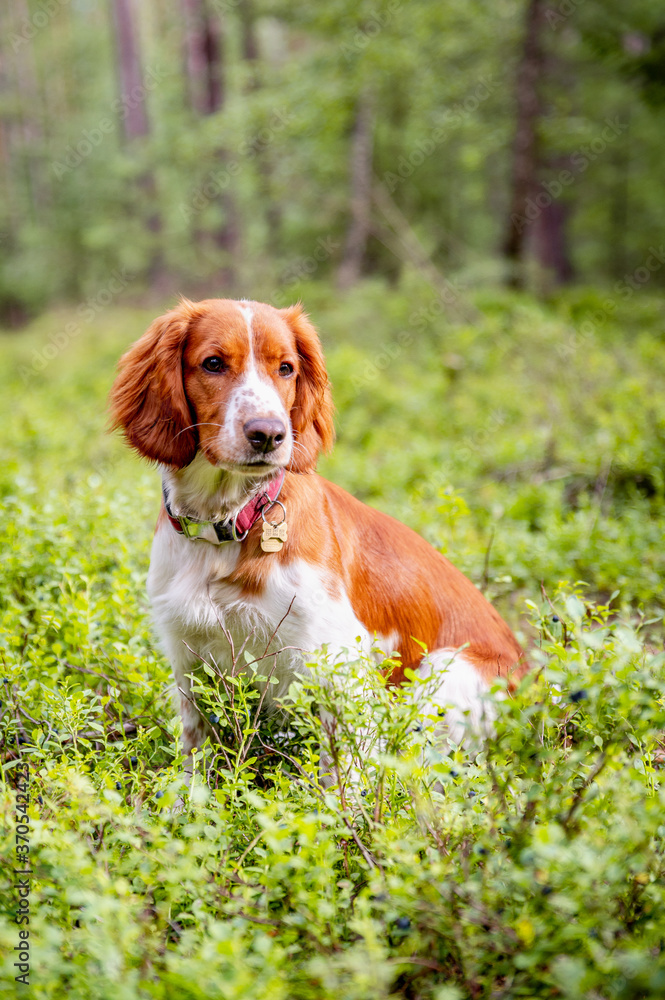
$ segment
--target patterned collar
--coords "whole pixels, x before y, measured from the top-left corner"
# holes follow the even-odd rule
[[[174,514],[169,505],[164,486],[163,491],[164,506],[170,522],[175,530],[191,540],[204,540],[216,545],[231,541],[243,541],[251,528],[260,518],[265,507],[275,502],[279,496],[285,476],[283,468],[277,477],[273,479],[238,512],[234,517],[219,521],[202,520]],[[213,530],[215,538],[210,537],[209,527]]]

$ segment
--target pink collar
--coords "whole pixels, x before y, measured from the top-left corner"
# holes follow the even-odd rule
[[[212,540],[203,537],[201,531],[211,525],[217,538],[216,544],[229,541],[243,541],[251,528],[259,519],[267,506],[275,502],[279,496],[285,476],[283,468],[277,477],[271,480],[264,489],[250,500],[238,513],[234,518],[216,522],[199,520],[187,517],[174,515],[170,508],[164,491],[164,506],[170,522],[176,531],[193,540]]]

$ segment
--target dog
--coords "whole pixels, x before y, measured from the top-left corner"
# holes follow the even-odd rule
[[[400,685],[409,669],[433,686],[427,711],[444,712],[448,735],[459,744],[467,726],[481,726],[484,694],[498,676],[513,682],[526,670],[523,650],[502,618],[468,578],[410,528],[363,503],[314,472],[319,454],[330,449],[334,439],[333,408],[323,353],[316,330],[299,304],[282,310],[259,302],[210,299],[196,303],[183,299],[176,308],[156,320],[122,358],[111,395],[112,423],[140,455],[160,466],[163,494],[152,549],[147,585],[156,629],[171,664],[179,696],[185,753],[203,744],[208,728],[192,696],[190,674],[200,660],[212,660],[222,672],[232,668],[233,651],[244,643],[254,657],[275,649],[274,682],[264,690],[266,710],[282,699],[294,677],[305,670],[305,655],[324,646],[332,656],[359,649],[399,654],[390,682]]]

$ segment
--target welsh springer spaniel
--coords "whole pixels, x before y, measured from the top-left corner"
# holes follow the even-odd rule
[[[358,648],[358,636],[365,651],[399,652],[401,666],[391,679],[400,684],[408,667],[435,682],[430,711],[446,705],[448,733],[459,743],[466,720],[477,727],[483,714],[482,695],[497,676],[520,676],[525,670],[522,650],[506,624],[475,586],[451,563],[405,525],[366,505],[314,473],[319,452],[330,448],[334,438],[333,411],[324,359],[317,333],[299,305],[280,310],[257,302],[214,299],[194,303],[186,300],[155,322],[121,359],[111,398],[114,423],[137,452],[161,466],[163,501],[154,536],[148,584],[155,622],[179,688],[185,752],[203,744],[207,727],[191,698],[189,675],[198,659],[212,657],[220,669],[231,668],[230,635],[237,649],[250,634],[248,649],[259,658],[277,628],[271,648],[279,649],[275,684],[266,691],[265,707],[284,695],[295,673],[303,670],[303,654],[325,645],[333,655]]]

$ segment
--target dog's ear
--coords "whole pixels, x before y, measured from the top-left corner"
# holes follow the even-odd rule
[[[190,325],[196,314],[196,305],[183,299],[177,308],[154,321],[146,332],[119,361],[119,372],[111,392],[110,403],[113,428],[122,430],[129,444],[145,458],[182,469],[194,459],[198,445],[198,433],[191,425],[195,422],[186,397],[183,380],[183,354]]]
[[[306,473],[314,471],[319,453],[331,449],[335,435],[333,417],[334,411],[323,353],[316,330],[302,310],[299,304],[280,311],[294,335],[300,363],[295,400],[291,412],[291,421],[295,438],[293,458],[289,468],[296,473]]]

